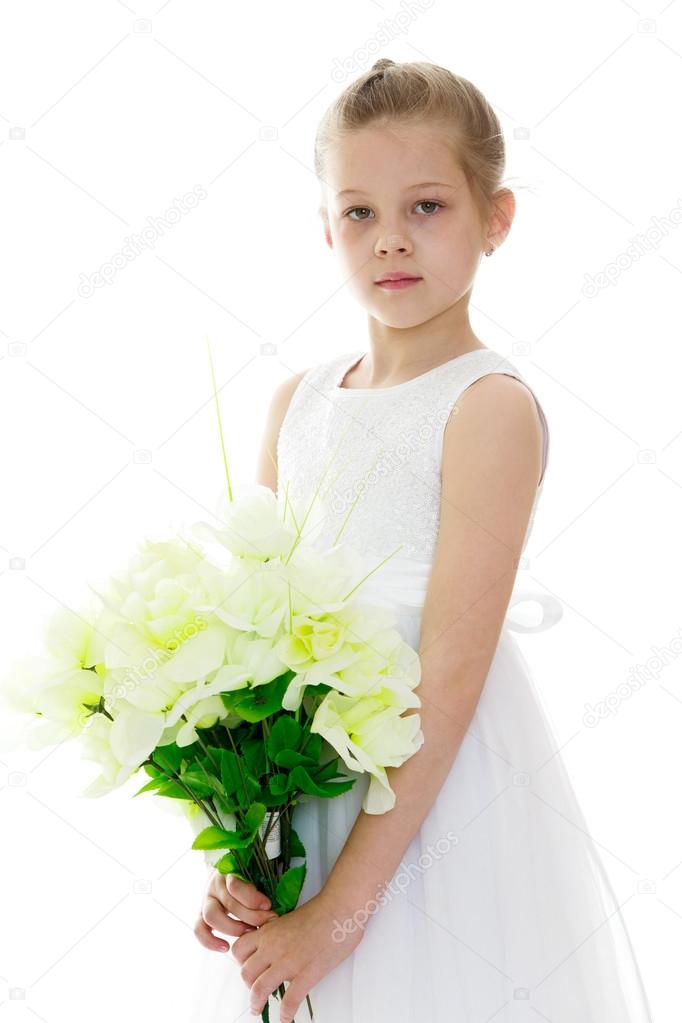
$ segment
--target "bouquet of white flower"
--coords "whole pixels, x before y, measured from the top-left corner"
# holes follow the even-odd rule
[[[405,762],[423,743],[419,714],[402,713],[421,704],[414,690],[420,679],[419,657],[395,629],[390,611],[361,603],[362,562],[352,550],[340,544],[321,552],[307,543],[289,508],[266,487],[255,486],[234,497],[227,470],[228,504],[219,527],[196,522],[192,533],[229,551],[227,567],[219,566],[202,547],[180,536],[156,542],[146,538],[124,572],[114,575],[98,597],[98,604],[81,613],[60,609],[51,619],[45,637],[45,656],[23,660],[4,686],[4,700],[28,722],[24,740],[32,750],[78,737],[85,758],[97,762],[101,772],[82,794],[99,797],[120,786],[141,767],[151,778],[135,795],[148,791],[182,801],[196,836],[193,844],[218,871],[239,876],[267,894],[279,915],[295,908],[305,879],[305,850],[293,826],[293,811],[300,798],[331,798],[347,791],[356,781],[340,768],[371,775],[363,810],[382,814],[395,804],[385,769]]]

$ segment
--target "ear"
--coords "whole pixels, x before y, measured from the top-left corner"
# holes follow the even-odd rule
[[[325,240],[329,248],[333,248],[333,244],[329,224],[328,215],[326,210],[324,207],[320,207],[318,212],[322,220]]]
[[[514,193],[507,187],[497,192],[493,200],[494,207],[488,224],[487,239],[496,249],[502,244],[510,230],[515,215],[516,205]]]

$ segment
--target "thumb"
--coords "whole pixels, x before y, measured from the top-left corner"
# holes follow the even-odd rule
[[[270,901],[266,895],[258,890],[254,884],[245,881],[232,875],[228,875],[227,883],[228,891],[240,902],[249,909],[270,909]]]

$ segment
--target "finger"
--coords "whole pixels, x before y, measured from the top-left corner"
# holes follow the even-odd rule
[[[257,929],[251,925],[241,920],[229,915],[220,901],[211,895],[207,895],[202,906],[201,915],[207,925],[229,935],[238,936]]]
[[[277,990],[281,982],[281,969],[271,965],[263,970],[257,978],[251,983],[250,1002],[250,1012],[254,1015],[258,1015],[262,1014],[263,1009],[272,993]],[[248,962],[242,972],[250,966]]]
[[[258,931],[254,930],[244,934],[232,943],[232,953],[233,957],[238,963],[243,964],[255,953],[258,947],[259,939]]]
[[[311,975],[302,971],[294,980],[290,982],[282,999],[280,1005],[280,1012],[279,1019],[280,1023],[293,1023],[296,1014],[303,1000],[314,985],[313,984]]]
[[[229,943],[214,936],[210,928],[200,915],[194,927],[194,934],[202,945],[210,950],[221,952],[225,952],[229,951],[230,947]]]
[[[232,886],[228,889],[227,882],[218,893],[219,898],[228,913],[237,918],[255,927],[261,926],[278,915],[272,910],[262,910],[251,908],[240,900],[231,890]],[[241,880],[233,878],[233,881]],[[225,877],[230,878],[231,874]]]
[[[247,908],[255,910],[262,909],[271,909],[271,904],[269,898],[263,893],[258,890],[252,883],[248,883],[233,875],[229,874],[225,875],[226,881],[226,886],[229,893]]]

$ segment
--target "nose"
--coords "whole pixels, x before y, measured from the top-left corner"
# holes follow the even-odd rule
[[[375,249],[376,254],[385,255],[392,252],[398,252],[402,253],[410,251],[410,246],[408,241],[405,236],[398,234],[390,234],[380,237],[377,241]]]

